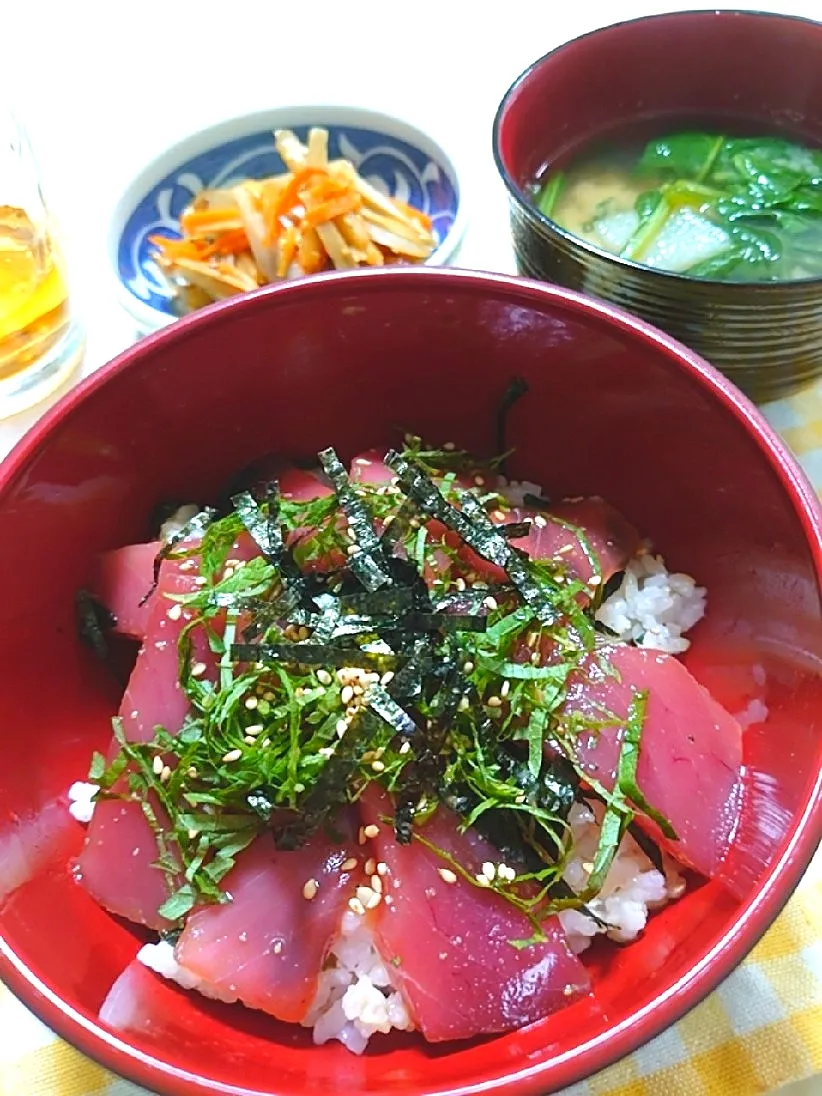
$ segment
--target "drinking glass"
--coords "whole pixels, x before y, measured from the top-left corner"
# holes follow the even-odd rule
[[[64,264],[41,188],[39,174],[24,126],[11,108],[0,103],[0,419],[16,413],[49,396],[69,378],[81,360],[84,342],[82,331],[71,309]]]

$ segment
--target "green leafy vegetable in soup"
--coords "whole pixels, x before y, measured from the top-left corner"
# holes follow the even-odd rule
[[[534,201],[538,208],[562,227],[606,251],[655,268],[696,277],[742,282],[773,282],[822,276],[822,152],[778,137],[738,137],[702,132],[680,132],[653,140],[639,148],[595,152],[570,165],[567,171],[553,171],[535,188]]]

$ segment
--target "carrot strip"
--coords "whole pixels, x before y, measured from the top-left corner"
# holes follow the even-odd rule
[[[355,212],[360,208],[361,202],[359,195],[351,192],[339,197],[328,200],[317,206],[307,210],[302,223],[313,227],[325,223],[345,214]]]
[[[267,242],[271,242],[278,238],[283,229],[282,218],[289,214],[297,204],[301,202],[300,193],[309,181],[317,176],[326,176],[325,169],[314,167],[306,167],[294,173],[292,178],[282,192],[275,206],[271,220],[266,223],[268,234]]]
[[[223,208],[210,208],[202,210],[189,209],[183,213],[180,219],[181,228],[185,234],[191,235],[216,225],[230,225],[237,228],[242,224],[237,212]]]
[[[306,275],[320,272],[326,265],[326,255],[315,228],[307,227],[301,236],[297,251],[297,262]]]
[[[248,250],[250,245],[244,228],[238,228],[221,234],[208,243],[201,253],[204,256],[237,254]]]

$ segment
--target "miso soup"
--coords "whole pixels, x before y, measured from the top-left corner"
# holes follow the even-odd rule
[[[685,131],[669,134],[644,144],[602,145],[571,160],[565,170],[549,170],[534,184],[533,203],[562,228],[613,254],[652,267],[689,276],[740,282],[767,282],[822,277],[822,152],[779,137],[737,137],[718,133]]]

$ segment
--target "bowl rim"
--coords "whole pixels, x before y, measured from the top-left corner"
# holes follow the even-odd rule
[[[509,275],[467,270],[415,267],[332,272],[325,276],[280,283],[213,304],[132,345],[68,392],[34,425],[0,466],[0,505],[9,485],[23,474],[49,436],[87,400],[158,347],[170,348],[223,322],[222,312],[234,309],[240,316],[301,292],[304,299],[351,290],[360,279],[375,293],[421,282],[421,288],[452,290],[458,285],[472,286],[520,303],[556,305],[575,314],[583,314],[659,350],[741,424],[779,480],[792,505],[813,561],[818,588],[822,588],[822,506],[796,459],[749,399],[705,360],[669,336],[615,306],[562,287]],[[416,1090],[415,1096],[478,1096],[479,1092],[529,1096],[575,1083],[616,1062],[671,1026],[709,994],[745,958],[783,909],[811,860],[822,835],[822,771],[821,767],[771,866],[732,923],[697,964],[658,997],[615,1028],[607,1028],[577,1048],[531,1062],[503,1078],[441,1087],[435,1084]],[[68,1006],[40,975],[29,969],[0,934],[0,975],[12,991],[53,1031],[110,1070],[153,1091],[175,1096],[263,1096],[262,1090],[207,1080],[140,1050],[102,1026],[96,1018]],[[389,1096],[386,1089],[373,1088],[373,1096]]]
[[[403,117],[353,105],[308,103],[286,105],[245,113],[220,120],[186,135],[165,148],[143,166],[122,189],[109,212],[106,246],[108,272],[118,302],[145,333],[152,332],[178,322],[182,317],[172,316],[142,301],[127,289],[119,274],[118,251],[127,222],[141,200],[165,178],[192,158],[228,142],[280,127],[309,125],[358,126],[413,145],[437,163],[449,177],[458,198],[453,226],[426,262],[429,266],[445,265],[460,245],[467,229],[470,207],[466,197],[467,173],[436,137]]]
[[[492,152],[496,168],[511,200],[525,216],[551,235],[560,238],[580,251],[603,262],[642,277],[663,279],[675,290],[677,286],[686,286],[690,289],[705,287],[706,294],[718,291],[730,294],[781,293],[797,288],[813,292],[822,289],[822,276],[767,282],[736,282],[713,278],[704,278],[648,266],[640,262],[617,255],[589,242],[564,228],[541,211],[528,198],[524,190],[505,165],[501,149],[501,132],[504,126],[504,115],[519,90],[537,70],[566,49],[584,41],[616,30],[654,22],[675,22],[681,18],[698,16],[712,22],[725,17],[749,17],[751,21],[768,20],[809,25],[822,30],[822,21],[805,16],[755,9],[721,8],[704,8],[661,12],[617,21],[577,35],[537,58],[513,80],[498,104],[492,127]]]

